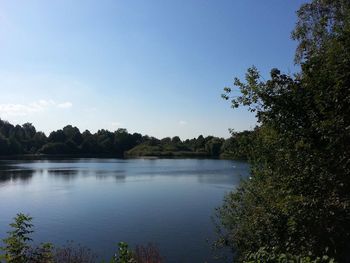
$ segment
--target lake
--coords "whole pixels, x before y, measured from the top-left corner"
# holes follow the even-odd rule
[[[225,160],[187,159],[73,159],[61,160],[26,160],[0,161],[0,238],[4,237],[9,229],[8,225],[16,214],[20,212],[32,215],[35,228],[33,239],[37,242],[52,242],[61,246],[68,240],[72,240],[90,248],[102,258],[110,258],[116,250],[116,244],[122,240],[133,246],[150,242],[157,244],[167,262],[218,262],[213,260],[209,243],[216,237],[212,220],[215,208],[220,205],[225,194],[236,187],[242,179],[248,175],[248,165],[244,162]]]

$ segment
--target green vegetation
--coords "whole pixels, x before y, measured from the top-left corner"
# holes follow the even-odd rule
[[[102,262],[97,260],[97,256],[89,249],[80,245],[76,246],[72,243],[68,243],[68,245],[63,247],[54,247],[54,245],[50,243],[44,243],[38,246],[32,246],[29,244],[32,240],[30,236],[33,227],[31,217],[23,214],[17,214],[13,223],[10,224],[12,230],[8,232],[8,237],[3,239],[4,247],[0,248],[5,253],[0,255],[0,262],[9,263],[87,263]],[[127,243],[123,242],[119,242],[117,252],[107,263],[162,263],[163,259],[157,247],[151,244],[144,246],[137,246],[135,250],[130,250]]]
[[[15,222],[9,225],[14,229],[8,233],[9,237],[4,239],[3,241],[5,245],[3,249],[6,253],[1,257],[8,262],[24,262],[27,257],[26,255],[29,248],[27,243],[32,239],[28,236],[33,232],[31,229],[33,225],[29,222],[33,219],[32,218],[23,214],[18,214],[16,218],[15,217]]]
[[[245,159],[247,156],[245,149],[250,148],[245,144],[249,143],[249,134],[252,132],[232,133],[232,138],[226,139],[211,136],[203,137],[201,134],[198,138],[188,139],[183,141],[177,136],[171,138],[167,137],[160,140],[156,138],[136,133],[131,134],[125,129],[119,129],[115,132],[111,132],[107,130],[99,130],[93,135],[87,130],[81,133],[78,128],[68,125],[62,129],[51,132],[48,137],[42,132],[37,132],[34,126],[29,123],[15,126],[7,122],[0,119],[0,156],[25,154],[70,155],[110,155],[116,157],[140,157],[145,156],[168,157],[216,157]]]
[[[242,183],[237,190],[227,195],[222,206],[217,211],[220,234],[216,247],[230,247],[235,253],[238,262],[348,262],[350,247],[350,96],[350,2],[346,0],[314,0],[310,3],[304,4],[298,12],[298,22],[292,36],[299,43],[296,55],[296,61],[300,66],[300,72],[293,76],[283,74],[277,69],[271,70],[271,77],[266,81],[262,79],[257,69],[253,67],[248,70],[245,83],[236,78],[234,84],[240,90],[241,96],[231,98],[231,88],[225,88],[224,98],[230,99],[234,108],[241,105],[248,106],[251,111],[256,113],[260,126],[256,128],[250,154],[252,169],[250,180]]]
[[[0,256],[0,262],[18,263],[31,262],[53,262],[53,246],[49,243],[45,243],[33,249],[28,243],[33,240],[30,238],[30,234],[34,232],[30,229],[34,226],[31,224],[32,218],[23,214],[19,214],[14,218],[14,222],[10,224],[12,230],[8,232],[9,237],[3,239],[4,247],[0,248],[2,250],[6,253]]]
[[[30,123],[26,123],[21,126],[17,125],[15,126],[5,121],[0,120],[0,155],[33,154],[83,154],[99,155],[110,154],[118,157],[122,157],[124,152],[147,140],[149,138],[137,133],[129,134],[126,129],[119,129],[115,132],[111,132],[106,130],[100,130],[93,135],[87,130],[80,134],[79,128],[69,125],[65,126],[63,129],[51,132],[48,138],[43,132],[37,132],[34,126]]]
[[[244,82],[236,78],[234,84],[240,91],[241,96],[231,97],[231,88],[225,88],[224,98],[231,100],[232,107],[247,106],[257,117],[260,125],[252,132],[232,133],[232,137],[226,140],[218,138],[200,136],[196,139],[181,141],[178,137],[158,139],[137,134],[128,134],[126,130],[119,130],[113,133],[102,130],[93,135],[87,131],[82,134],[75,127],[69,126],[50,134],[48,138],[42,133],[37,133],[31,123],[14,127],[2,121],[0,125],[0,144],[1,154],[35,153],[110,153],[131,156],[195,156],[204,156],[238,158],[249,158],[251,165],[251,177],[237,189],[226,196],[223,204],[217,211],[219,234],[216,247],[228,247],[233,250],[237,262],[348,262],[350,247],[350,3],[346,0],[314,0],[302,6],[298,12],[298,21],[292,36],[299,43],[294,61],[300,66],[300,73],[293,75],[283,74],[279,69],[272,69],[269,80],[263,80],[255,66],[247,70]],[[11,226],[15,229],[5,241],[5,259],[9,262],[24,262],[27,256],[31,219],[20,214]],[[121,243],[118,256],[111,262],[132,262],[135,258],[125,243]],[[37,254],[50,258],[51,245],[46,244],[36,250]]]
[[[179,137],[167,138],[160,140],[154,138],[139,145],[127,152],[127,156],[133,156],[131,157],[142,156],[152,156],[175,157],[219,157],[224,139],[218,138],[211,136],[205,138],[201,135],[196,139],[186,140],[182,142]],[[212,151],[213,147],[217,147],[217,151]]]

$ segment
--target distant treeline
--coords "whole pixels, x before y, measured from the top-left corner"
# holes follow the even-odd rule
[[[43,154],[56,155],[60,154],[79,155],[111,155],[117,157],[132,157],[149,156],[172,157],[205,157],[241,159],[246,159],[251,148],[254,135],[254,131],[246,131],[237,133],[233,133],[229,139],[225,139],[212,136],[205,137],[201,135],[195,138],[182,141],[178,136],[159,139],[138,133],[131,134],[125,129],[119,129],[113,132],[102,129],[93,134],[86,129],[82,134],[79,129],[69,124],[62,129],[51,132],[47,137],[44,132],[36,131],[35,127],[30,123],[26,123],[22,125],[13,125],[6,121],[0,120],[0,155]]]

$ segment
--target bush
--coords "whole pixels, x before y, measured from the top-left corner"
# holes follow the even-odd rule
[[[14,222],[10,224],[12,230],[8,231],[9,237],[2,239],[5,246],[0,248],[5,253],[0,255],[0,262],[13,263],[92,263],[97,262],[97,255],[92,252],[89,248],[80,245],[76,245],[71,241],[64,246],[55,248],[51,243],[44,243],[39,246],[35,247],[30,246],[29,244],[32,240],[30,236],[33,226],[31,223],[32,217],[20,213],[14,218]],[[128,244],[124,242],[119,242],[117,252],[108,263],[160,263],[164,261],[157,247],[151,244],[144,246],[137,246],[135,251],[130,250]]]
[[[33,226],[31,223],[32,218],[30,216],[20,213],[14,218],[14,222],[10,224],[12,230],[8,231],[9,236],[2,241],[6,245],[0,249],[6,253],[3,255],[1,255],[0,259],[2,259],[9,263],[24,263],[29,262],[28,254],[30,247],[27,243],[32,240],[29,236],[33,231],[31,230]]]

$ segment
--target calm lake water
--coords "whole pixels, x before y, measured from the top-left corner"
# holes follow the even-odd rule
[[[112,256],[119,241],[128,242],[131,246],[151,242],[157,244],[162,255],[166,257],[166,262],[213,262],[209,243],[214,237],[214,226],[211,218],[215,208],[220,205],[225,194],[236,187],[242,178],[246,177],[249,169],[247,163],[225,160],[169,159],[129,159],[125,160],[115,159],[72,159],[68,160],[0,161],[0,238],[4,237],[12,218],[19,212],[28,213],[34,218],[35,232],[32,236],[37,243],[49,241],[59,245],[65,244],[68,239],[92,248],[102,259]]]

